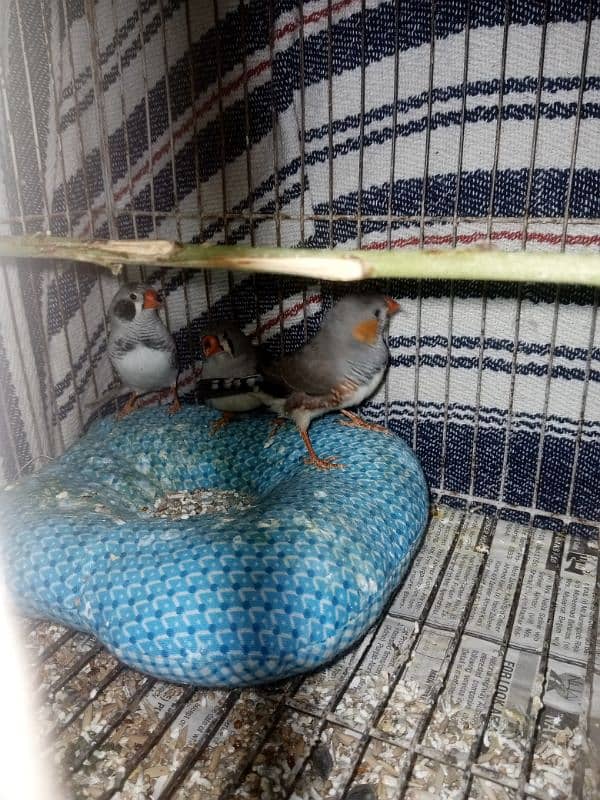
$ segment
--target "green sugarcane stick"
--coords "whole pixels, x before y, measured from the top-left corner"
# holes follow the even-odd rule
[[[0,257],[71,260],[98,264],[118,275],[125,265],[137,264],[184,269],[223,269],[294,276],[335,281],[353,281],[376,278],[427,279],[562,283],[600,286],[600,253],[519,251],[508,252],[485,247],[431,249],[345,250],[267,248],[242,245],[228,246],[205,244],[183,244],[161,240],[80,240],[40,235],[18,237],[0,235]]]

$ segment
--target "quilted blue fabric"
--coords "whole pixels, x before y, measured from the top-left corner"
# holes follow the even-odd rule
[[[2,551],[14,596],[24,613],[46,617],[94,634],[125,663],[160,678],[209,686],[241,686],[279,679],[320,666],[356,641],[373,624],[404,574],[424,530],[428,513],[428,494],[421,468],[406,444],[396,436],[342,427],[334,414],[311,425],[312,440],[319,454],[338,456],[347,468],[324,473],[305,464],[302,441],[290,423],[267,443],[270,417],[258,415],[239,419],[212,436],[208,427],[219,414],[206,408],[190,406],[171,418],[162,407],[137,412],[120,423],[111,418],[100,419],[64,456],[39,473],[1,493]],[[169,491],[197,488],[233,489],[251,494],[256,502],[250,510],[198,516],[185,520],[159,519],[142,510]]]

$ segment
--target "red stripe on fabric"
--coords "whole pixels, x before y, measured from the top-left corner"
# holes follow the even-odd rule
[[[149,172],[150,166],[155,164],[171,150],[171,142],[169,141],[152,154],[151,160],[146,160],[144,164],[132,175],[131,186],[128,184],[113,194],[113,199],[118,202]],[[221,88],[220,97],[226,98],[239,88],[244,82],[261,74],[270,66],[271,60],[269,58],[262,61]],[[193,112],[192,117],[173,132],[173,144],[187,134],[194,125],[195,120],[207,113],[219,100],[219,92],[215,90],[199,109]],[[285,24],[275,32],[274,37],[277,41],[294,32],[300,28],[300,23],[296,21]],[[305,27],[319,21],[328,14],[328,9],[324,8],[303,17],[303,23]],[[357,0],[342,0],[332,5],[332,13],[359,2]],[[90,227],[88,222],[85,227],[82,235],[87,235]]]
[[[305,305],[301,302],[290,307],[284,311],[283,316],[279,314],[258,327],[252,335],[256,336],[258,333],[262,334],[279,324],[282,318],[285,319],[296,316]],[[315,294],[306,299],[306,304],[307,306],[321,301],[321,295]]]
[[[475,232],[468,234],[459,234],[456,238],[456,242],[462,244],[473,244],[477,242],[487,241],[489,237],[493,241],[521,241],[523,237],[523,231],[493,231],[490,237],[484,232]],[[567,234],[565,243],[571,245],[582,245],[587,246],[600,245],[600,234]],[[545,244],[560,245],[562,241],[562,234],[556,233],[546,233],[531,231],[526,234],[526,240],[540,242]],[[453,244],[455,240],[453,234],[432,234],[424,236],[424,245],[444,245]],[[417,235],[398,239],[391,241],[392,249],[415,246],[419,246],[421,239]],[[388,248],[387,242],[372,242],[364,245],[364,249],[383,250]]]

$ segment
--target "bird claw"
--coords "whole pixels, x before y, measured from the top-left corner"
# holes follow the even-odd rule
[[[175,395],[175,397],[172,403],[169,407],[168,409],[168,413],[172,415],[178,413],[181,409],[181,404],[177,395]]]
[[[339,424],[345,427],[362,429],[374,431],[388,434],[389,430],[383,426],[373,423],[367,423],[361,424],[347,420],[340,420]]]
[[[221,417],[214,421],[211,426],[210,431],[210,435],[214,435],[221,429],[231,422],[233,416],[224,411]]]
[[[267,442],[273,439],[279,430],[281,426],[285,424],[286,419],[282,417],[277,417],[271,421],[270,426],[270,431],[267,438]]]
[[[115,415],[116,420],[120,421],[126,417],[136,409],[137,404],[139,397],[133,393],[125,404]]]
[[[390,433],[389,429],[383,426],[373,423],[367,422],[354,413],[343,410],[341,413],[345,415],[348,419],[344,420],[339,420],[339,424],[346,427],[355,428],[360,428],[388,434]]]
[[[331,457],[321,458],[317,456],[307,456],[304,461],[307,465],[311,465],[321,470],[328,470],[340,468],[341,469],[345,468],[345,465],[338,462],[336,457]]]

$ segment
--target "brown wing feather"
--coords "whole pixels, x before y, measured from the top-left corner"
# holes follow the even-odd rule
[[[342,405],[344,401],[354,393],[358,387],[357,383],[349,379],[346,379],[336,386],[331,388],[327,394],[319,395],[308,394],[301,392],[292,392],[286,403],[286,408],[290,411],[296,408],[303,408],[310,410],[336,408]]]
[[[300,351],[288,357],[281,359],[278,371],[281,378],[291,391],[298,392],[313,396],[327,396],[346,379],[345,371],[346,361],[328,341],[323,347],[319,341],[313,341]]]
[[[338,407],[359,385],[344,374],[345,361],[328,342],[323,346],[321,342],[313,340],[300,351],[275,361],[264,360],[261,365],[261,372],[265,378],[265,390],[274,396],[286,398],[286,407],[289,411],[300,407],[308,409],[324,409]]]

